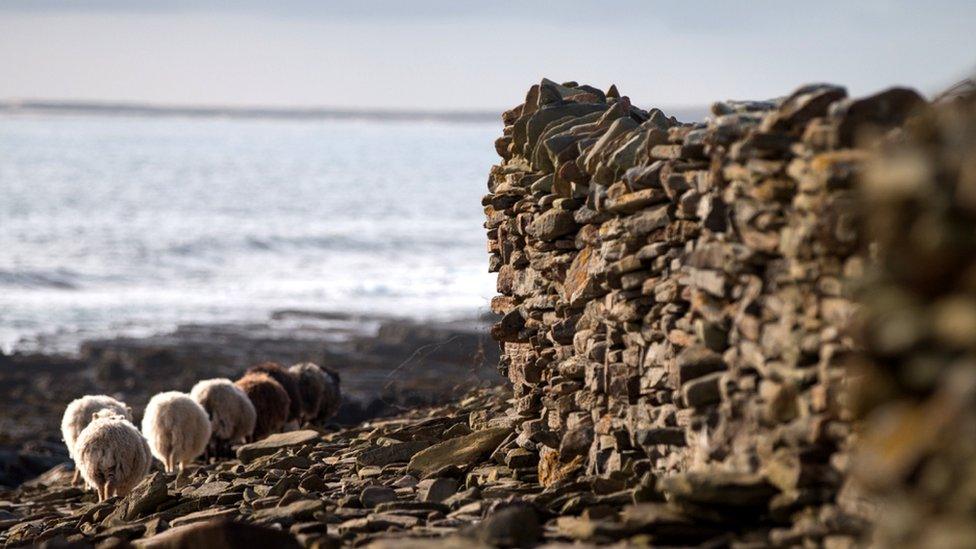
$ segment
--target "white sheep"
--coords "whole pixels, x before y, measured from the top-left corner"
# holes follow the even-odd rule
[[[157,394],[151,398],[146,408],[142,423],[142,430],[149,443],[153,455],[164,463],[166,472],[173,472],[178,464],[181,471],[186,464],[204,452],[211,435],[211,425],[207,413],[202,406],[187,394],[176,391],[170,391]]]
[[[126,417],[115,413],[108,409],[103,409],[93,415],[93,420],[79,433],[74,446],[74,457],[76,468],[80,473],[86,484],[97,491],[99,502],[113,496],[125,496],[148,474],[152,461],[150,450],[144,437]]]
[[[75,458],[74,448],[79,435],[92,421],[94,414],[102,410],[108,410],[123,417],[128,420],[132,420],[131,410],[126,404],[112,397],[105,395],[88,395],[74,400],[68,404],[62,417],[61,428],[62,435],[70,457]],[[80,473],[76,468],[72,484],[78,483]]]
[[[225,378],[216,378],[201,381],[194,385],[189,395],[204,408],[209,415],[211,426],[211,441],[207,448],[217,453],[227,451],[232,443],[244,441],[251,437],[256,423],[256,410],[247,394],[230,380]]]

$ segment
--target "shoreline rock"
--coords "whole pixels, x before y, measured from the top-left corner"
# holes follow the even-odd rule
[[[414,407],[446,402],[475,386],[495,384],[500,380],[495,367],[499,352],[485,332],[489,321],[476,317],[452,321],[430,322],[400,318],[311,311],[281,310],[265,325],[185,325],[170,333],[144,338],[123,338],[86,342],[78,358],[38,355],[0,355],[0,486],[14,486],[69,458],[60,439],[59,425],[65,404],[86,393],[114,393],[132,406],[138,418],[150,395],[163,390],[189,390],[198,380],[213,377],[237,378],[247,367],[266,360],[290,363],[308,361],[328,365],[341,372],[343,403],[332,422],[338,425],[349,425]]]

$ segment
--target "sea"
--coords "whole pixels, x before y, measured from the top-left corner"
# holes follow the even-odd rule
[[[466,318],[485,312],[495,290],[488,266],[481,200],[490,166],[497,161],[492,141],[501,133],[501,122],[473,121],[282,119],[217,117],[122,116],[107,114],[0,114],[0,350],[74,354],[83,340],[164,333],[184,324],[262,322],[281,309],[377,314],[422,319]]]

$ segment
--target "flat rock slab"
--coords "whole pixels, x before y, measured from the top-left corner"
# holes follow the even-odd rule
[[[321,440],[321,436],[317,431],[311,430],[294,431],[274,434],[262,440],[241,446],[237,450],[237,457],[244,463],[248,463],[262,456],[273,454],[283,448],[305,445]]]
[[[234,518],[239,514],[237,509],[206,509],[204,510],[187,514],[173,519],[170,523],[171,527],[176,527],[190,524],[200,522],[223,519],[230,519]]]
[[[252,515],[252,519],[256,522],[262,522],[285,521],[291,523],[311,519],[316,512],[324,510],[324,503],[318,500],[304,499],[296,501],[284,506],[263,509],[256,512]]]
[[[430,447],[430,443],[422,441],[412,441],[373,448],[364,451],[356,458],[357,463],[360,467],[371,466],[384,466],[392,463],[409,461],[415,454],[426,448]]]
[[[442,442],[419,452],[411,459],[408,465],[408,472],[422,478],[426,477],[449,466],[454,466],[462,469],[479,462],[481,458],[495,450],[498,446],[513,430],[509,427],[497,427],[478,431]]]

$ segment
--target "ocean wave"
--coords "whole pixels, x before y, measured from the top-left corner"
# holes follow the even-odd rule
[[[63,269],[58,269],[53,271],[18,271],[0,270],[0,287],[24,289],[45,289],[76,290],[80,287],[79,274],[72,271]]]
[[[169,246],[165,251],[171,254],[186,257],[225,253],[231,251],[260,252],[285,252],[309,250],[322,251],[363,252],[404,251],[442,251],[471,248],[472,244],[459,238],[455,234],[399,236],[392,235],[372,236],[330,235],[324,236],[305,235],[301,236],[279,236],[235,238],[225,239],[203,238]]]

